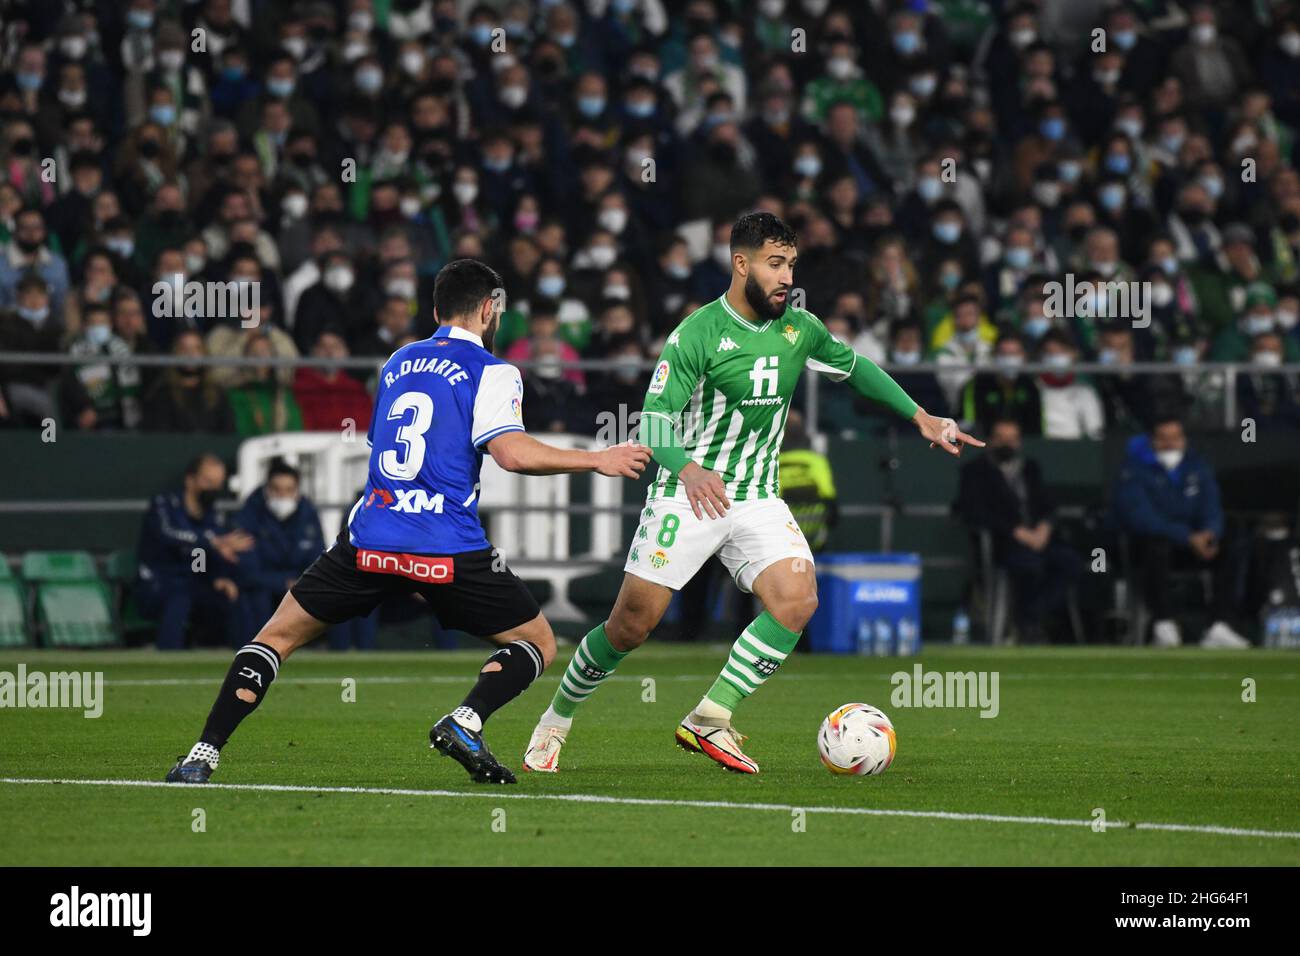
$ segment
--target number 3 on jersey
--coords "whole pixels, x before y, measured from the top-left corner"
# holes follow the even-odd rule
[[[402,419],[408,410],[413,411],[412,420],[398,429],[394,440],[402,446],[402,453],[397,449],[388,449],[379,454],[378,465],[381,473],[391,479],[401,481],[414,480],[422,469],[426,452],[425,434],[432,425],[433,401],[427,393],[416,391],[408,391],[397,397],[390,407],[386,418],[390,421]]]

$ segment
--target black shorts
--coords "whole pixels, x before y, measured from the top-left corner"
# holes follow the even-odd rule
[[[320,556],[293,586],[290,592],[309,615],[327,623],[336,624],[368,615],[385,599],[417,593],[425,599],[444,628],[464,631],[476,636],[488,636],[508,631],[535,618],[541,612],[535,598],[520,579],[489,549],[444,556],[417,555],[358,550],[342,535],[334,546]]]

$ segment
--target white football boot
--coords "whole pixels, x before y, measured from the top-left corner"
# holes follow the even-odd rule
[[[567,730],[540,723],[534,730],[528,747],[523,758],[523,768],[528,771],[548,773],[557,773],[559,769],[558,764],[560,752],[566,740]]]
[[[738,773],[757,774],[759,770],[758,764],[743,752],[742,745],[746,737],[731,727],[729,722],[715,722],[692,711],[680,723],[675,732],[676,743],[686,750],[703,754],[727,769]]]

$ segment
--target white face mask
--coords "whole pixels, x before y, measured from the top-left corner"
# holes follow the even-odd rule
[[[852,76],[854,69],[853,61],[849,58],[845,57],[833,57],[827,63],[827,71],[835,79],[843,80]]]
[[[1194,40],[1199,44],[1204,45],[1208,45],[1214,41],[1217,35],[1217,27],[1213,24],[1198,24],[1192,28],[1191,33]]]
[[[619,208],[612,208],[600,211],[597,222],[602,228],[617,234],[622,232],[626,226],[628,215],[626,210]]]
[[[299,219],[307,212],[308,206],[308,199],[303,193],[295,193],[286,196],[282,202],[282,210],[290,217],[294,219]]]
[[[588,254],[591,262],[596,268],[604,269],[612,265],[615,260],[617,255],[616,251],[612,246],[604,245],[590,247]]]
[[[453,186],[453,193],[457,201],[462,205],[470,205],[476,200],[478,193],[478,187],[476,183],[458,182]]]
[[[1184,457],[1185,452],[1181,448],[1172,450],[1160,451],[1156,453],[1157,460],[1164,469],[1171,472],[1179,466]]]
[[[295,497],[267,497],[266,501],[267,507],[273,517],[281,521],[285,520],[297,510],[299,500]]]
[[[1279,367],[1282,363],[1282,357],[1281,353],[1269,350],[1256,353],[1253,360],[1255,365],[1266,367]]]
[[[418,76],[422,70],[424,65],[424,57],[420,52],[412,50],[402,54],[400,58],[400,63],[403,70],[410,76]]]
[[[510,86],[502,87],[499,94],[499,98],[504,105],[512,109],[517,109],[525,103],[527,98],[527,87],[514,85],[516,86]]]
[[[347,266],[334,266],[326,270],[323,280],[326,287],[336,292],[346,292],[352,287],[355,277],[352,269]]]

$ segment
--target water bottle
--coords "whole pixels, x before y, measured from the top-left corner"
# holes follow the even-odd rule
[[[875,656],[890,656],[895,652],[891,622],[886,618],[878,618],[875,623],[874,652]]]
[[[870,656],[872,653],[872,628],[869,620],[864,617],[859,619],[856,637],[856,650],[858,655],[865,656]]]
[[[917,623],[911,618],[905,617],[899,621],[897,629],[898,638],[897,645],[897,653],[901,656],[912,656],[918,652],[919,636],[919,629]]]
[[[970,640],[970,617],[965,608],[959,608],[952,618],[952,644],[957,645],[968,645]]]

